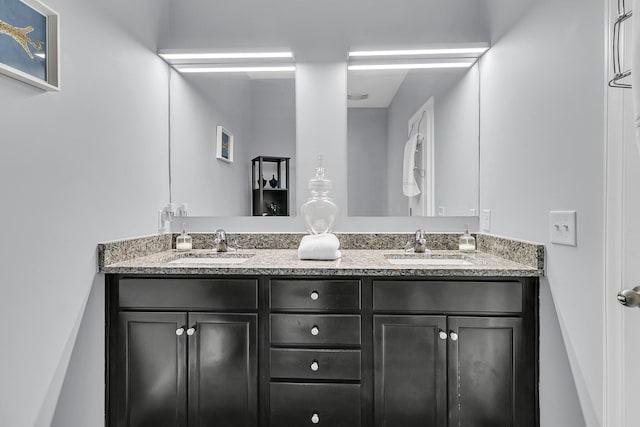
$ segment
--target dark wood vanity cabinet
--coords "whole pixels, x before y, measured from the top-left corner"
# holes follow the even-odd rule
[[[151,277],[108,275],[107,280],[107,427],[188,427],[195,426],[290,427],[319,426],[340,427],[538,427],[537,278],[497,279],[327,278],[159,276]]]
[[[535,304],[536,294],[533,281],[382,281],[373,281],[374,327],[374,418],[376,427],[451,426],[480,427],[537,427],[537,360]]]
[[[112,281],[109,291],[109,310],[107,324],[109,328],[108,377],[108,426],[119,427],[256,426],[258,422],[258,399],[257,376],[258,351],[257,328],[257,280],[233,279],[125,279]],[[195,308],[211,311],[191,311]]]
[[[359,280],[344,280],[272,279],[269,283],[270,360],[269,413],[269,426],[274,427],[298,427],[318,425],[333,427],[359,427],[361,423],[361,347],[362,343],[361,302],[360,294],[361,284]]]

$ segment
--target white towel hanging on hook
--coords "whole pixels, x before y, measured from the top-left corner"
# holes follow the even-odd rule
[[[408,197],[413,197],[419,195],[421,191],[415,178],[415,169],[416,171],[415,161],[418,143],[419,139],[421,141],[423,137],[421,133],[417,132],[414,136],[409,138],[405,145],[403,163],[403,194]]]

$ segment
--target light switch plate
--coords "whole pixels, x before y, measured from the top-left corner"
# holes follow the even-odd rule
[[[577,246],[576,214],[576,211],[550,211],[549,219],[550,217],[550,239],[551,243],[570,246]]]
[[[491,228],[491,210],[489,209],[483,209],[482,213],[481,222],[481,227],[483,232],[490,232]]]

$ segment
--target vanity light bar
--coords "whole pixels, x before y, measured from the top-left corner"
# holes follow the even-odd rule
[[[293,52],[261,52],[211,53],[203,53],[159,53],[159,56],[167,60],[194,60],[217,59],[264,59],[287,58],[293,58]]]
[[[381,70],[398,70],[421,69],[455,68],[467,68],[473,65],[475,62],[468,62],[435,63],[416,63],[394,64],[377,64],[355,65],[348,65],[348,71],[358,71]]]
[[[176,70],[182,73],[234,73],[243,72],[247,73],[254,72],[294,72],[297,68],[294,66],[247,66],[245,67],[176,67]]]
[[[440,48],[411,50],[398,50],[376,51],[355,51],[349,52],[349,57],[362,57],[385,56],[411,56],[434,55],[448,55],[469,54],[480,55],[486,52],[490,47],[467,47],[465,48]]]

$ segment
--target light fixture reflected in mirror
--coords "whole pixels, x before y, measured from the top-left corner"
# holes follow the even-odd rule
[[[212,67],[207,65],[205,66],[176,66],[175,69],[181,73],[243,73],[266,72],[295,72],[295,66],[252,66],[230,67],[227,66],[223,67]]]

